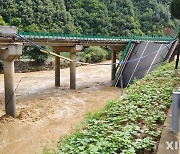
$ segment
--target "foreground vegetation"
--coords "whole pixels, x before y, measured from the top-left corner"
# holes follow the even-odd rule
[[[124,153],[128,154],[139,153],[152,153],[156,151],[161,134],[165,118],[166,118],[167,112],[171,104],[171,94],[173,90],[180,82],[180,78],[174,76],[174,63],[173,63],[162,66],[151,74],[146,76],[144,79],[137,81],[132,85],[125,90],[127,94],[122,101],[117,100],[109,102],[103,110],[96,113],[87,117],[82,128],[64,139],[61,139],[58,146],[58,153]],[[44,153],[57,153],[46,149],[44,149]]]

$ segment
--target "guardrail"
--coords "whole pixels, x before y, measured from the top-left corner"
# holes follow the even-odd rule
[[[94,35],[90,35],[72,34],[65,34],[51,33],[33,32],[18,32],[19,35],[23,35],[25,37],[33,39],[48,39],[65,40],[72,40],[93,41],[130,41],[132,37],[133,39],[133,41],[164,41],[169,42],[174,40],[174,38],[173,37],[155,36],[108,36]]]

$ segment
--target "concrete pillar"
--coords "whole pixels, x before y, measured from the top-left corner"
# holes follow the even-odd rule
[[[14,91],[14,61],[12,60],[4,60],[4,76],[5,92],[5,106],[6,114],[11,116],[15,118],[16,116],[16,108],[15,110],[16,103]]]
[[[59,57],[55,57],[55,85],[56,87],[60,87],[60,58]],[[56,52],[56,54],[60,54],[60,52]]]
[[[74,61],[75,61],[76,57],[76,52],[78,52],[82,50],[83,46],[81,45],[76,45],[74,46],[52,46],[53,51],[57,52],[55,53],[59,52],[57,53],[62,52],[69,52],[70,54],[70,59]],[[70,89],[76,89],[76,62],[70,62]],[[58,62],[55,62],[57,64],[55,64],[57,68],[56,69],[57,73],[57,86],[60,82],[60,78],[58,78],[60,75],[59,76],[60,72],[57,71],[60,69],[57,69],[61,66],[58,67],[58,63],[59,61],[57,58],[56,61],[58,61]]]
[[[113,63],[116,63],[116,51],[112,51],[112,62],[113,66],[112,64],[112,72],[111,79],[114,80],[115,76],[115,74],[116,64],[113,64]]]
[[[70,89],[76,89],[76,61],[75,63],[76,57],[76,53],[74,52],[70,52],[70,59],[74,61],[75,62],[70,62]]]
[[[14,59],[18,58],[22,53],[22,44],[18,43],[14,43],[9,45],[5,48],[3,47],[0,48],[0,58],[4,60],[4,77],[5,95],[5,108],[6,114],[12,116],[12,117],[16,117],[16,112],[15,108],[16,104],[15,96],[14,81]]]
[[[15,37],[14,33],[15,34],[17,34],[18,31],[16,27],[4,26],[0,26],[0,33],[3,38],[2,42],[0,44],[0,58],[4,60],[4,76],[5,102],[5,108],[6,114],[12,116],[12,117],[16,117],[16,102],[15,98],[14,79],[14,59],[19,58],[22,53],[22,43],[15,43],[13,39],[11,39]],[[7,44],[6,42],[7,40]]]

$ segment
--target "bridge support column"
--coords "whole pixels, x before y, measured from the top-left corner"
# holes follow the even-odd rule
[[[0,59],[1,57],[4,61],[4,75],[5,93],[5,108],[6,114],[12,116],[12,117],[16,117],[16,101],[15,97],[14,80],[14,59],[18,58],[22,53],[22,44],[10,44],[12,45],[8,45],[5,49],[4,47],[0,48]]]
[[[60,87],[60,58],[59,57],[55,57],[55,85],[56,87]],[[60,52],[56,52],[56,54],[60,54]]]
[[[114,80],[115,79],[116,67],[116,63],[115,65],[116,61],[116,57],[117,59],[116,54],[118,51],[123,51],[126,47],[126,45],[124,44],[122,45],[115,46],[111,46],[107,47],[112,51],[112,64],[111,79]]]
[[[114,80],[115,76],[115,70],[116,72],[115,68],[116,70],[116,64],[113,63],[116,63],[116,51],[112,51],[112,69],[111,76],[111,80]]]
[[[4,60],[4,76],[5,92],[5,108],[6,114],[12,116],[12,117],[16,117],[16,108],[15,110],[16,103],[14,91],[14,61],[12,60]]]
[[[70,62],[70,89],[76,89],[76,61],[75,63],[76,56],[76,52],[77,52],[81,51],[83,46],[81,45],[76,45],[74,46],[52,46],[53,51],[57,53],[64,52],[69,52],[70,54],[70,59],[74,61],[72,62]],[[55,78],[55,84],[56,86],[60,86],[60,65],[59,58],[56,58],[55,61],[55,71],[56,71],[55,76],[56,80]]]
[[[76,64],[75,59],[76,61],[76,53],[74,52],[70,52],[70,59],[74,61],[72,62],[70,62],[70,89],[76,89]]]

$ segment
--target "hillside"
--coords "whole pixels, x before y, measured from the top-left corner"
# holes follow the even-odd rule
[[[169,25],[174,26],[177,21],[174,20],[173,21],[169,11],[169,6],[170,0],[103,0],[10,0],[6,1],[2,0],[0,2],[0,14],[3,18],[2,20],[0,16],[0,24],[4,24],[3,20],[7,23],[11,23],[11,25],[18,26],[20,30],[29,31],[55,32],[62,33],[71,33],[92,34],[115,35],[132,35],[130,34],[140,35],[144,34],[151,35],[155,34],[161,36],[164,25]]]

